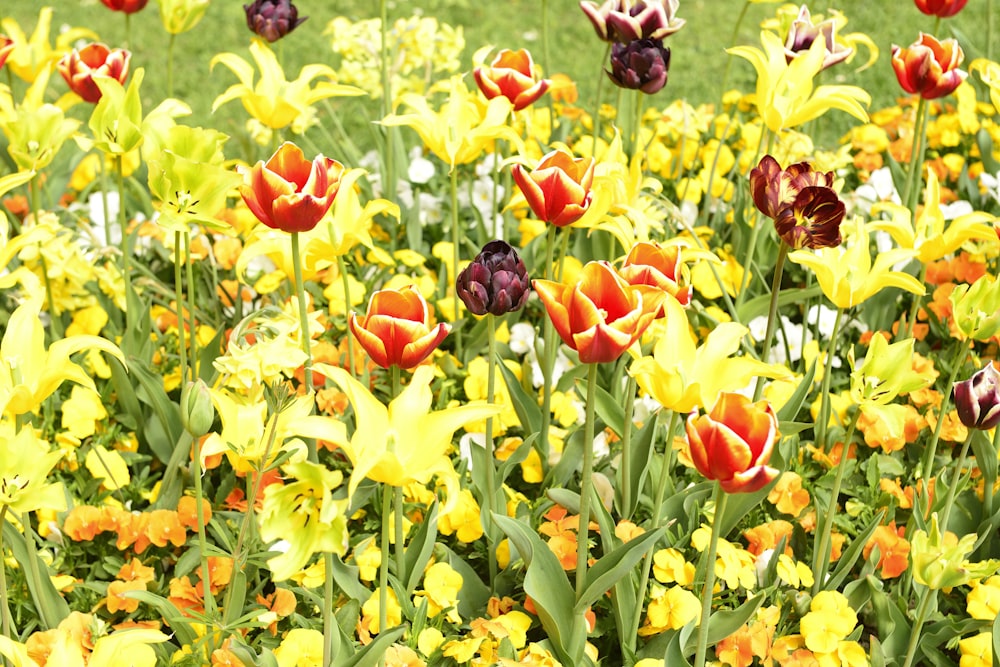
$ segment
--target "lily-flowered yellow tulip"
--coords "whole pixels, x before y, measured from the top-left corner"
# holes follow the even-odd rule
[[[255,73],[253,67],[244,59],[233,53],[223,53],[215,56],[210,63],[211,68],[220,63],[226,66],[236,75],[240,82],[231,86],[213,101],[212,112],[231,100],[240,100],[248,113],[268,128],[279,129],[289,126],[319,100],[337,96],[361,96],[365,92],[356,87],[337,84],[334,70],[328,66],[319,64],[306,65],[295,80],[288,81],[275,54],[263,41],[255,39],[250,46],[250,52],[260,72],[260,80],[254,83]],[[309,86],[317,77],[326,77],[327,81],[320,81],[314,86]]]
[[[411,483],[427,484],[435,477],[444,482],[447,492],[446,512],[458,500],[460,488],[458,479],[448,455],[455,431],[463,425],[497,415],[501,407],[492,404],[472,403],[431,412],[433,396],[430,386],[435,371],[429,366],[420,366],[414,371],[411,381],[386,407],[363,385],[343,369],[316,363],[314,370],[329,378],[345,393],[354,409],[357,428],[349,441],[337,442],[354,465],[348,488],[351,496],[364,478],[398,487]]]
[[[926,387],[933,382],[934,377],[928,374],[920,374],[913,369],[914,339],[909,338],[890,344],[882,334],[872,336],[865,358],[860,365],[856,364],[852,347],[847,356],[852,369],[851,378],[851,397],[856,404],[862,405],[866,404],[887,405],[897,397]]]
[[[784,45],[778,35],[764,30],[761,34],[762,50],[747,46],[739,46],[727,49],[727,53],[744,58],[753,65],[757,73],[756,106],[765,126],[775,133],[795,127],[820,116],[831,108],[840,109],[864,122],[868,122],[868,115],[864,108],[872,101],[870,95],[859,87],[844,85],[822,85],[814,89],[813,80],[823,67],[827,49],[824,40],[816,40],[809,49],[788,62],[786,58]]]
[[[789,254],[789,260],[812,269],[825,296],[837,307],[845,309],[858,305],[886,287],[897,287],[918,295],[925,294],[924,285],[911,275],[891,269],[896,264],[915,256],[917,251],[899,248],[879,253],[873,263],[869,247],[869,232],[862,220],[856,216],[853,221],[843,223],[841,230],[846,240],[840,247],[795,251]]]
[[[699,347],[691,331],[685,310],[676,299],[668,298],[663,301],[666,329],[658,339],[651,356],[642,357],[633,362],[629,371],[643,390],[667,409],[685,413],[700,407],[707,409],[714,405],[721,393],[745,388],[757,375],[771,378],[790,377],[791,373],[783,366],[765,363],[745,356],[731,356],[739,350],[741,339],[750,331],[739,323],[723,322],[710,332]]]
[[[512,107],[511,102],[501,95],[484,104],[480,97],[469,90],[460,77],[454,77],[447,82],[449,95],[439,111],[433,110],[424,95],[404,94],[400,102],[411,109],[412,113],[388,116],[381,121],[386,126],[409,126],[417,132],[428,149],[445,162],[452,166],[469,163],[477,159],[500,138],[510,141],[519,149],[523,143],[518,134],[507,123]]]
[[[59,449],[51,450],[48,443],[38,438],[33,428],[26,426],[15,432],[12,421],[0,421],[0,505],[19,513],[47,509],[62,511],[66,510],[66,495],[61,483],[49,483],[45,480],[53,467],[62,459],[63,454]]]
[[[929,169],[923,209],[914,222],[908,207],[890,202],[875,204],[872,208],[873,216],[883,211],[890,213],[891,219],[871,221],[869,229],[888,232],[899,247],[915,251],[915,259],[925,264],[938,260],[955,252],[968,241],[996,241],[996,234],[991,223],[994,217],[984,212],[974,212],[959,216],[946,225],[940,202],[940,189],[938,179],[933,169]]]
[[[977,72],[982,80],[989,88],[990,99],[995,109],[1000,113],[1000,63],[982,58],[977,58],[970,63],[969,72]]]
[[[21,171],[41,170],[51,162],[66,140],[74,134],[80,124],[78,120],[66,118],[64,105],[45,102],[45,94],[49,78],[52,72],[52,64],[47,64],[40,72],[19,103],[15,105],[13,98],[8,95],[0,95],[0,127],[8,141],[8,151]]]
[[[971,285],[963,284],[957,285],[949,297],[952,304],[954,329],[961,338],[982,341],[988,341],[1000,333],[1000,279],[984,274]]]
[[[34,30],[29,39],[17,22],[11,18],[6,18],[0,21],[3,30],[14,43],[14,47],[8,58],[6,65],[17,77],[29,83],[34,82],[49,65],[54,63],[71,50],[74,43],[80,40],[99,40],[98,35],[90,30],[74,27],[60,33],[56,41],[56,48],[52,48],[49,39],[53,11],[52,7],[42,7]]]
[[[71,381],[97,391],[93,379],[78,365],[70,359],[71,355],[82,350],[95,349],[115,357],[124,364],[125,360],[119,348],[105,339],[90,335],[72,336],[56,341],[46,350],[44,346],[44,330],[38,316],[43,302],[39,299],[31,299],[18,307],[11,315],[0,346],[0,413],[15,416],[36,411],[41,403],[65,381]]]

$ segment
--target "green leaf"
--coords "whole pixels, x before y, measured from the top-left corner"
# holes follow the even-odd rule
[[[384,656],[386,650],[400,638],[404,635],[406,628],[403,624],[384,632],[380,632],[372,642],[344,660],[335,659],[334,664],[338,667],[375,667]]]
[[[515,411],[523,429],[528,433],[537,433],[541,431],[542,414],[535,397],[528,394],[514,374],[505,364],[501,363],[496,366],[503,376]]]
[[[598,600],[620,580],[628,575],[632,569],[646,553],[665,532],[666,528],[662,527],[634,538],[601,558],[588,570],[584,588],[578,597],[575,608],[576,614],[583,614]]]
[[[17,530],[8,520],[4,520],[2,526],[4,545],[9,546],[16,562],[22,565],[30,595],[45,629],[53,629],[70,614],[70,608],[56,589],[51,580],[51,572],[45,562],[37,555],[33,544],[28,543],[32,538]],[[37,571],[38,577],[31,576],[31,571]],[[1,561],[0,567],[5,567]]]
[[[334,554],[333,559],[332,575],[337,586],[347,595],[353,599],[363,602],[371,595],[371,591],[361,584],[359,576],[359,568],[356,566],[348,566],[341,559],[339,555]]]
[[[769,307],[771,296],[767,293],[746,301],[737,309],[738,321],[743,322],[748,322],[756,317],[766,315]],[[822,292],[818,283],[806,288],[797,287],[793,289],[786,289],[779,292],[778,301],[779,306],[790,304],[797,304],[813,297],[820,296]]]
[[[631,507],[621,507],[621,513],[623,517],[631,517],[636,510],[645,479],[648,473],[655,434],[659,420],[652,415],[638,432],[634,431],[628,445],[633,463],[629,479],[623,481],[630,486]],[[616,496],[620,497],[620,489]]]
[[[735,610],[727,610],[715,611],[711,614],[707,636],[707,643],[710,648],[732,634],[747,622],[764,601],[765,594],[761,593],[747,600]],[[684,648],[689,652],[693,652],[696,647],[697,635],[692,633]]]
[[[138,383],[141,391],[139,398],[152,408],[154,417],[159,423],[154,425],[160,427],[154,430],[154,426],[147,418],[143,433],[150,448],[160,461],[164,463],[168,462],[181,435],[182,429],[177,405],[170,400],[164,389],[162,377],[149,369],[144,361],[136,357],[129,357],[128,362],[131,375]]]
[[[820,590],[836,590],[850,573],[857,561],[863,553],[864,547],[876,529],[881,523],[885,515],[884,509],[879,512],[865,529],[853,539],[850,545],[837,562],[837,566]]]
[[[792,422],[798,414],[803,404],[811,390],[816,371],[818,358],[810,365],[809,369],[783,407],[778,411],[777,415],[779,422]],[[790,435],[785,430],[781,430],[784,435]]]
[[[526,567],[524,582],[524,591],[533,601],[543,627],[561,662],[574,665],[581,664],[584,658],[584,646],[586,639],[586,631],[584,617],[574,612],[575,596],[564,571],[555,555],[534,531],[520,521],[494,513],[493,518],[524,560]]]
[[[437,526],[438,504],[434,503],[407,547],[404,556],[404,573],[400,573],[400,577],[405,583],[406,593],[408,597],[412,594],[420,580],[433,552],[437,534]]]
[[[197,635],[192,628],[192,623],[201,622],[194,618],[185,617],[176,606],[167,599],[148,591],[137,590],[135,591],[128,591],[125,595],[130,598],[138,600],[153,607],[168,625],[182,646],[193,646],[197,640]]]
[[[607,426],[611,427],[615,434],[621,437],[624,429],[625,411],[619,400],[616,400],[608,391],[597,385],[594,398],[596,413]],[[586,390],[578,391],[578,395],[585,396]]]

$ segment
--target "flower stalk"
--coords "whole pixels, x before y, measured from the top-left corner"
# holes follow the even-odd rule
[[[837,507],[837,503],[850,456],[851,445],[861,410],[856,410],[844,438],[843,448],[839,459],[833,486],[830,493],[830,499],[824,515],[822,525],[816,534],[813,562],[813,573],[814,581],[812,591],[814,596],[822,589],[830,561],[830,552],[833,522]]]
[[[595,411],[597,380],[599,364],[591,362],[588,366],[587,385],[587,399],[586,403],[581,484],[580,511],[578,531],[576,578],[576,592],[578,600],[585,589],[587,568],[589,557],[589,531],[590,503],[593,484],[593,471],[594,455],[593,446],[595,423]]]
[[[714,512],[710,539],[707,551],[705,555],[705,580],[701,598],[701,613],[696,648],[694,667],[705,667],[706,659],[709,626],[715,582],[715,563],[717,556],[721,527],[728,500],[728,495],[722,488],[721,484],[716,480],[714,494]]]

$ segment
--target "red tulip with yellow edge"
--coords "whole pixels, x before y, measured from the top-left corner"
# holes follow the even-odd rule
[[[967,73],[958,68],[964,57],[963,49],[954,38],[939,40],[931,35],[920,33],[918,40],[906,48],[893,45],[891,62],[899,83],[906,92],[919,95],[925,99],[937,99],[951,94],[967,77]]]
[[[349,327],[357,340],[377,365],[386,368],[395,365],[402,369],[414,368],[430,355],[449,333],[451,327],[444,322],[432,327],[428,305],[418,290],[412,285],[399,290],[387,289],[375,292],[371,297],[366,314],[360,317],[352,312],[349,316]]]
[[[75,49],[61,58],[57,65],[58,70],[69,86],[71,90],[87,102],[96,104],[102,96],[101,90],[94,81],[95,76],[109,77],[124,85],[129,72],[130,52],[123,49],[112,49],[101,43],[91,43],[79,50]]]
[[[291,233],[308,231],[314,228],[330,208],[338,191],[344,167],[341,163],[320,155],[310,162],[306,160],[300,147],[285,141],[266,163],[261,161],[249,169],[240,169],[247,182],[238,188],[245,202],[256,218],[269,227]]]
[[[10,54],[15,49],[15,42],[8,36],[0,34],[0,68],[2,68]]]
[[[654,242],[637,242],[632,246],[618,274],[632,285],[646,285],[660,289],[675,298],[683,306],[689,305],[692,292],[691,286],[681,287],[681,247],[677,245],[662,246]],[[664,313],[661,308],[660,315]]]
[[[669,297],[661,290],[642,285],[633,286],[615,272],[609,263],[593,261],[584,266],[577,282],[571,285],[545,280],[535,280],[532,285],[539,295],[558,334],[567,345],[578,352],[581,363],[600,363],[614,361],[640,338],[660,310],[663,300]]]
[[[748,493],[761,489],[777,477],[780,471],[767,466],[778,435],[778,420],[771,406],[765,401],[754,402],[742,395],[733,393],[722,393],[709,415],[692,414],[687,421],[686,429],[692,462],[697,470],[708,479],[717,480],[726,493]]]
[[[535,79],[534,64],[530,53],[524,49],[513,51],[503,48],[489,65],[476,67],[473,72],[478,87],[487,99],[504,96],[511,102],[514,111],[520,111],[538,100],[548,89],[550,82],[545,79]]]
[[[545,155],[534,170],[530,172],[520,165],[514,165],[512,172],[513,177],[535,215],[541,220],[559,227],[567,226],[579,220],[586,212],[593,198],[591,189],[594,177],[595,162],[594,158],[576,158],[566,151],[558,149]]]

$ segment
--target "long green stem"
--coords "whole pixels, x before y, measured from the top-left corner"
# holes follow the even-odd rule
[[[744,4],[736,20],[729,42],[730,47],[735,46],[736,44],[743,21],[753,0],[745,0]],[[726,63],[720,85],[720,96],[724,96],[726,91],[726,87],[729,78],[733,57],[727,54]]]
[[[393,103],[392,74],[390,68],[389,40],[390,32],[388,20],[388,0],[380,0],[380,72],[382,88],[382,108],[383,118],[389,116],[393,111]],[[397,201],[396,154],[396,144],[397,127],[389,125],[383,125],[383,135],[385,143],[385,172],[382,184],[383,197],[391,201]],[[391,248],[395,251],[397,234],[390,234]],[[407,216],[400,216],[400,221],[405,220]]]
[[[5,504],[0,507],[0,614],[2,635],[11,639],[11,629],[12,619],[8,602],[8,594],[6,576],[6,559],[4,555],[3,534],[3,527],[6,522],[6,514],[9,506]]]
[[[629,374],[627,378],[624,398],[625,402],[625,411],[621,437],[622,454],[619,481],[619,487],[621,495],[621,510],[623,517],[630,517],[633,510],[631,488],[632,469],[634,465],[631,441],[637,383],[633,375]]]
[[[398,577],[402,577],[405,565],[405,543],[403,515],[403,492],[402,487],[393,487],[394,543],[394,552],[396,573]],[[393,364],[390,369],[391,381],[391,399],[395,399],[399,395],[401,384],[400,374],[401,368],[397,365]]]
[[[132,293],[131,270],[131,254],[129,241],[130,235],[127,226],[127,217],[125,207],[126,199],[123,158],[116,155],[115,162],[119,200],[118,217],[121,236],[122,270],[127,304]],[[137,313],[133,313],[131,308],[126,307],[126,315],[127,329],[131,328]]]
[[[938,413],[936,426],[930,442],[925,452],[921,473],[921,477],[928,499],[930,490],[929,485],[936,455],[936,451],[945,418],[949,408],[950,392],[945,392]],[[959,371],[964,364],[968,351],[968,343],[957,339],[955,355],[952,360],[951,372],[944,386],[952,387]]]
[[[307,395],[313,393],[313,382],[311,344],[311,339],[302,269],[299,232],[292,232],[291,237],[292,260],[301,332],[301,343],[306,359],[304,365],[304,380]],[[311,462],[318,462],[318,455],[315,441],[309,437],[307,441],[308,457]]]
[[[393,492],[391,486],[383,486],[381,538],[381,558],[379,574],[379,633],[385,632],[388,624],[388,566],[390,546],[390,523],[389,518],[391,511]],[[381,659],[379,664],[385,664]]]
[[[958,487],[963,484],[962,473],[974,433],[974,429],[969,429],[969,432],[963,443],[961,450],[955,465],[955,472],[950,484],[948,484],[948,489],[944,505],[940,513],[940,524],[943,530],[947,530],[948,522],[957,492]]]
[[[197,294],[197,284],[194,279],[193,264],[191,260],[190,247],[191,238],[190,231],[186,230],[182,233],[184,237],[184,260],[187,284],[187,297],[189,324],[189,341],[190,351],[189,358],[192,381],[199,377],[198,334],[196,314]]]
[[[848,463],[851,445],[860,411],[856,410],[845,437],[828,505],[825,509],[822,525],[816,534],[815,547],[813,557],[813,568],[814,582],[811,594],[816,595],[824,585],[830,560],[830,549],[834,517],[837,510],[837,503]]]
[[[990,475],[984,475],[984,491],[982,516],[986,519],[991,520],[994,512],[994,489],[997,477],[996,472],[996,467],[992,465]],[[994,436],[992,442],[992,449],[987,453],[995,457],[1000,449],[1000,427],[994,428]],[[992,550],[993,530],[987,532],[984,542],[980,551],[988,557]]]
[[[332,572],[334,567],[333,552],[324,552],[324,576],[322,617],[323,627],[323,667],[332,667],[334,663],[333,648],[334,650],[333,636],[335,620],[333,610],[333,597],[334,593]]]
[[[914,625],[912,629],[905,659],[902,667],[909,667],[913,664],[923,625],[925,623],[930,604],[937,591],[928,587],[923,587],[921,593]]]
[[[555,329],[550,317],[544,317],[543,322],[543,342],[542,357],[539,361],[543,378],[542,391],[541,424],[538,442],[542,461],[547,460],[549,449],[549,433],[551,422],[551,400],[553,389],[552,377],[556,354]],[[557,227],[551,224],[547,230],[544,274],[545,280],[551,280],[553,275],[553,265],[554,247],[556,240]]]
[[[784,265],[788,253],[789,245],[781,239],[775,265],[769,305],[765,337],[761,354],[761,359],[766,360],[772,345],[777,322],[778,301]],[[753,398],[754,402],[759,400],[762,394],[765,380],[763,376],[757,376]]]
[[[659,478],[655,487],[652,518],[649,525],[651,530],[658,528],[662,520],[663,503],[668,489],[672,467],[672,458],[673,434],[679,421],[679,413],[670,410],[670,419],[665,436],[665,443]],[[630,655],[634,653],[638,627],[640,625],[646,591],[653,562],[655,550],[651,549],[646,555],[644,559],[637,592],[637,603],[632,622],[629,627],[632,631],[622,638],[628,650],[623,653]],[[659,422],[663,417],[663,410],[657,414],[656,418]]]
[[[587,566],[589,558],[589,543],[590,499],[593,482],[593,463],[594,456],[593,445],[595,422],[595,410],[598,364],[592,362],[588,367],[587,396],[585,426],[584,432],[579,525],[578,532],[577,562],[576,571],[576,592],[578,600],[585,588]]]
[[[830,386],[833,367],[833,362],[836,351],[839,333],[844,310],[838,307],[836,320],[830,338],[830,347],[827,351],[820,395],[821,401],[819,416],[816,426],[815,446],[821,450],[826,452],[826,437],[828,426],[830,410]]]
[[[497,481],[495,451],[493,432],[494,424],[494,419],[491,415],[486,421],[485,430],[485,448],[488,465],[485,471],[486,479],[486,493],[487,519],[486,532],[488,540],[488,555],[491,591],[495,589],[498,566],[495,546],[492,542],[494,535],[493,512],[499,511],[496,501],[497,491]],[[487,355],[488,367],[487,378],[487,403],[493,404],[495,397],[496,365],[496,318],[491,312],[486,315],[487,321],[488,346]]]
[[[174,234],[174,265],[175,297],[175,308],[177,323],[178,345],[181,385],[188,381],[188,365],[187,348],[185,332],[185,305],[181,264],[183,255],[182,244],[186,245],[186,240],[180,230],[176,230]]]
[[[721,528],[728,499],[728,494],[722,490],[721,486],[717,480],[715,483],[714,502],[715,507],[710,540],[705,558],[706,565],[704,586],[701,601],[702,606],[694,666],[699,667],[704,667],[706,659],[709,623],[711,614],[715,580],[715,564],[720,536]]]
[[[454,295],[455,284],[459,270],[459,262],[460,254],[459,250],[460,242],[458,199],[458,176],[456,167],[452,165],[450,175],[451,215],[452,215],[451,232],[453,251],[451,273],[448,277],[450,289]],[[455,342],[456,357],[463,362],[463,349],[461,332],[457,327],[452,334]]]
[[[904,187],[902,203],[910,209],[911,215],[915,217],[916,200],[923,178],[923,149],[928,113],[928,103],[922,96],[918,102],[914,124],[914,134],[909,165]],[[911,221],[916,219],[912,216]]]
[[[350,296],[350,287],[346,265],[343,256],[338,255],[337,260],[344,296],[345,309],[344,314],[346,318],[352,307]],[[354,365],[354,341],[353,336],[349,332],[346,334],[347,344],[347,369],[353,378],[357,379],[357,375]]]

